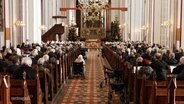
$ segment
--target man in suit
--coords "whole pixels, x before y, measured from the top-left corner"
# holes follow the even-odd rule
[[[32,69],[34,68],[30,67],[32,66],[32,61],[30,57],[23,57],[22,60],[21,64],[23,64],[16,70],[15,71],[13,75],[14,78],[19,79],[24,79],[22,78],[26,77],[26,79],[35,79],[36,77],[36,71]],[[25,76],[23,75],[26,74]]]
[[[180,59],[179,65],[178,65],[174,68],[172,73],[178,75],[176,76],[177,80],[184,80],[184,57],[183,55]]]
[[[20,57],[18,56],[13,56],[12,59],[12,63],[14,64],[9,65],[6,70],[6,72],[13,74],[15,71],[16,70],[20,67]]]
[[[183,55],[180,59],[179,65],[178,65],[174,68],[172,73],[175,74],[180,74],[184,69],[184,57]]]
[[[167,77],[166,76],[167,71],[168,72],[170,68],[167,63],[162,60],[162,54],[160,53],[156,53],[155,55],[155,59],[151,64],[151,66],[156,73],[157,77],[157,80],[166,80]]]

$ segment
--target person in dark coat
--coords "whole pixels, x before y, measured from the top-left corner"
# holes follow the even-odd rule
[[[26,79],[35,79],[36,77],[36,71],[32,69],[31,64],[32,66],[32,61],[30,57],[23,57],[22,59],[22,63],[21,61],[22,65],[20,66],[21,67],[16,70],[15,71],[13,75],[14,78],[17,79],[23,79],[25,73],[26,75],[25,74]]]
[[[173,74],[176,74],[176,79],[179,80],[184,80],[184,57],[183,55],[180,59],[179,65],[174,68],[173,70]]]
[[[184,57],[183,55],[180,59],[179,65],[177,66],[175,67],[177,68],[174,68],[172,73],[174,74],[178,74],[182,72],[184,69]]]
[[[7,66],[7,63],[3,60],[3,56],[1,52],[0,53],[0,72],[4,72]]]
[[[177,75],[176,78],[178,80],[184,80],[184,70],[182,70],[182,72]]]
[[[170,69],[170,68],[167,63],[162,60],[162,55],[160,53],[156,53],[155,56],[155,60],[151,63],[150,67],[151,66],[156,73],[157,79],[158,80],[166,80],[166,74]]]
[[[178,63],[179,62],[175,59],[175,55],[176,54],[172,53],[169,55],[169,59],[167,61],[168,64],[171,65],[177,65]]]
[[[12,61],[13,64],[8,66],[6,70],[6,72],[13,74],[15,71],[16,70],[20,67],[20,57],[16,56],[13,56]]]
[[[37,67],[35,68],[37,72],[42,71],[44,71],[48,77],[48,81],[50,84],[52,77],[52,75],[49,69],[44,67],[45,66],[43,66],[45,61],[44,58],[40,58],[37,62]]]
[[[183,51],[182,53],[181,49],[176,49],[175,54],[175,59],[179,62],[181,57],[183,56]]]

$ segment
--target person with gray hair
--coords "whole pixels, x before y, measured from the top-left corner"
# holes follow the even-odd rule
[[[11,55],[12,57],[12,50],[10,48],[6,48],[6,49],[4,53],[4,58],[8,60]]]
[[[170,71],[170,68],[168,64],[162,60],[162,54],[160,53],[156,53],[155,56],[155,60],[153,61],[152,62],[150,66],[151,66],[156,73],[157,77],[157,80],[166,80],[167,76],[166,78],[166,73]]]
[[[174,74],[178,74],[182,72],[184,69],[184,57],[183,55],[180,59],[179,65],[178,65],[174,68],[172,73]]]
[[[170,53],[169,58],[166,62],[170,65],[177,65],[178,63],[179,62],[175,59],[175,55],[172,51],[172,53]]]
[[[23,79],[23,73],[26,73],[26,79],[35,79],[36,77],[36,71],[32,69],[34,68],[30,67],[32,66],[32,61],[30,57],[23,57],[22,59],[20,68],[19,68],[16,70],[15,71],[13,75],[14,78],[19,79]]]
[[[20,67],[20,57],[16,55],[17,56],[13,56],[12,59],[12,64],[11,64],[6,68],[6,72],[13,74],[15,71],[16,70]]]
[[[50,58],[48,54],[44,54],[46,55],[43,55],[44,62],[43,66],[49,69],[51,69],[51,63],[49,62]]]
[[[174,68],[172,73],[175,74],[176,74],[177,81],[178,80],[184,80],[184,57],[183,55],[180,59],[179,65],[178,65]]]
[[[41,59],[40,57],[38,61],[37,62],[37,66],[39,66],[35,68],[37,72],[44,71],[48,77],[49,78],[48,81],[50,84],[52,76],[49,69],[45,67],[44,66],[45,61],[43,57]]]
[[[20,48],[17,48],[16,50],[16,54],[19,56],[23,55],[22,54]]]

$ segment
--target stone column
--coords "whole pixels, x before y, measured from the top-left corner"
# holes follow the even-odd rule
[[[159,43],[159,45],[161,40],[160,39],[160,29],[161,21],[160,23],[161,19],[160,21],[161,17],[160,19],[161,14],[160,10],[161,12],[161,0],[154,0],[154,4],[153,9],[154,13],[153,11],[153,42],[155,43]]]
[[[6,47],[9,48],[10,46],[10,38],[11,40],[10,33],[10,24],[9,26],[10,22],[10,14],[9,16],[10,10],[10,4],[9,6],[10,0],[4,0],[4,9],[5,7],[4,11],[5,23],[4,21],[5,25],[4,23],[5,27],[5,31],[4,29],[5,34],[4,38]]]
[[[29,23],[25,24],[29,26],[29,32],[28,30],[29,37],[28,37],[31,43],[41,43],[41,0],[28,0],[29,4],[27,7],[28,11],[29,14],[28,14],[26,18],[27,18],[28,22]]]
[[[181,47],[184,47],[184,1],[182,0],[181,1],[181,16],[180,14],[181,20],[180,18],[181,21],[180,22],[181,26],[180,24],[181,28],[180,26],[181,30],[180,34],[181,38],[180,40],[181,44]],[[178,40],[179,40],[179,39],[178,38]]]

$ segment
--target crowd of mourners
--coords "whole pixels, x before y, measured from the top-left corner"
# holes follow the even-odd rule
[[[172,48],[172,49],[165,46],[162,46],[158,44],[153,44],[151,45],[145,42],[136,41],[136,42],[132,41],[132,42],[128,41],[126,42],[105,42],[105,44],[111,48],[120,57],[126,61],[129,61],[132,65],[137,66],[142,66],[138,72],[140,74],[144,73],[145,74],[146,74],[148,79],[152,79],[153,72],[156,72],[156,76],[157,80],[166,80],[167,78],[167,74],[169,73],[176,74],[177,79],[179,80],[183,80],[184,78],[184,53],[182,48]],[[47,75],[51,77],[50,70],[47,70],[51,67],[49,63],[53,63],[53,64],[57,62],[57,59],[63,55],[76,48],[77,47],[81,47],[85,45],[81,42],[55,42],[51,41],[53,42],[42,43],[41,45],[32,43],[33,44],[28,44],[22,43],[21,45],[17,45],[16,48],[10,47],[11,48],[2,47],[2,49],[0,52],[0,72],[7,72],[13,75],[14,78],[21,79],[23,78],[23,73],[26,72],[26,78],[29,79],[34,79],[36,75],[36,72],[45,70],[44,71],[48,74]],[[170,66],[176,66],[172,71]]]
[[[36,77],[36,73],[39,71],[45,71],[50,78],[52,77],[49,69],[51,68],[51,64],[55,64],[59,58],[66,54],[70,51],[80,47],[84,44],[81,42],[55,42],[51,41],[49,42],[40,44],[36,44],[32,43],[33,44],[28,44],[22,43],[21,45],[17,45],[16,48],[12,47],[8,48],[4,47],[2,47],[2,50],[0,52],[0,72],[6,72],[11,74],[13,78],[19,79],[23,79],[24,78],[24,74],[26,77],[26,79],[35,79]],[[25,75],[24,73],[26,73],[26,75]]]
[[[127,61],[129,61],[132,65],[136,66],[140,66],[142,67],[138,70],[138,74],[146,74],[147,79],[152,79],[154,74],[152,73],[156,73],[156,79],[159,80],[166,80],[168,74],[172,74],[176,75],[177,80],[184,80],[184,53],[182,48],[172,48],[172,49],[165,46],[162,46],[158,44],[153,44],[151,45],[145,42],[135,41],[136,42],[131,41],[133,42],[127,41],[129,42],[105,42],[105,44],[109,47],[124,60]],[[172,70],[171,66],[175,66],[174,70],[173,68]]]

